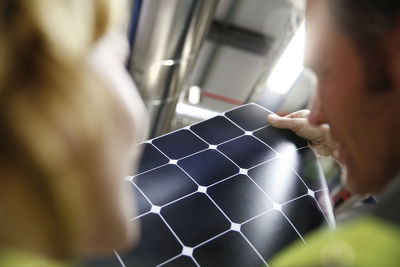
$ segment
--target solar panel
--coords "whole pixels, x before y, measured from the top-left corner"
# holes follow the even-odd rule
[[[138,173],[130,177],[128,184],[136,194],[138,213],[132,221],[139,220],[141,225],[141,237],[138,244],[130,252],[116,253],[117,258],[110,261],[96,262],[97,266],[262,266],[277,252],[295,240],[301,240],[306,243],[303,235],[325,223],[334,225],[333,214],[324,177],[316,158],[306,141],[298,137],[290,131],[274,128],[268,124],[266,117],[271,112],[256,104],[247,104],[205,121],[148,141],[143,144],[144,152]]]

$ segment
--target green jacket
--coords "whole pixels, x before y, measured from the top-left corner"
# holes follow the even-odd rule
[[[333,230],[324,228],[305,236],[306,245],[299,242],[293,244],[279,254],[268,263],[271,267],[308,266],[306,267],[320,266],[351,267],[349,266],[381,267],[400,266],[400,175],[398,175],[386,188],[378,197],[378,203],[374,205],[366,205],[353,208],[347,213],[352,215],[346,218],[343,223],[339,221],[337,229]]]
[[[11,267],[70,267],[70,265],[46,259],[34,254],[18,250],[10,249],[0,249],[0,267]]]
[[[348,267],[353,266],[369,266],[374,267],[383,266],[388,267],[393,266],[400,266],[400,228],[394,224],[389,223],[371,216],[364,217],[342,225],[335,230],[327,229],[322,229],[313,233],[306,237],[306,246],[301,243],[295,243],[281,253],[269,263],[271,267],[280,267],[305,266],[309,267],[316,266],[344,266]]]

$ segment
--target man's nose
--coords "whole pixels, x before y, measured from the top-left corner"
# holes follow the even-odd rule
[[[309,122],[314,125],[320,125],[326,123],[327,123],[327,121],[323,112],[321,103],[320,98],[318,92],[317,93],[314,98],[311,106],[311,110],[309,115],[308,118]]]

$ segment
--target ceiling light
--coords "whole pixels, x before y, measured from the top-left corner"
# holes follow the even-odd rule
[[[293,37],[277,63],[274,67],[267,81],[267,85],[268,89],[274,92],[281,94],[286,94],[293,85],[300,75],[304,69],[303,64],[304,53],[305,39],[305,25],[304,21],[303,21]]]

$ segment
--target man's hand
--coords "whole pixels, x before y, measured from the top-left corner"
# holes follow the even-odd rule
[[[308,118],[310,111],[308,110],[300,110],[283,117],[281,117],[274,114],[269,115],[267,119],[271,124],[272,126],[283,129],[289,129],[296,133],[299,136],[308,140],[316,153],[321,156],[334,156],[334,153],[336,145],[332,140],[329,126],[327,125],[316,126],[309,123]]]

